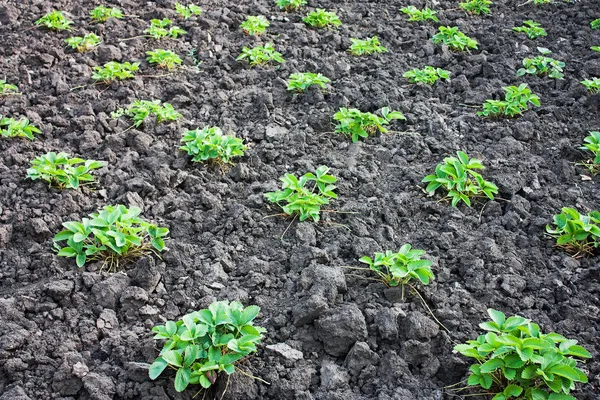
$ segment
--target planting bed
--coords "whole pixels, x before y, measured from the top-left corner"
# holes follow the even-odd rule
[[[0,115],[26,116],[44,132],[36,140],[0,139],[0,399],[189,399],[199,390],[198,385],[176,394],[172,374],[150,381],[146,367],[159,353],[150,328],[224,298],[262,307],[256,323],[268,329],[257,354],[241,364],[242,370],[270,382],[265,384],[238,373],[233,374],[224,399],[456,399],[446,387],[467,377],[469,360],[452,352],[453,344],[477,337],[489,307],[533,319],[546,331],[555,331],[579,341],[593,356],[583,367],[591,381],[572,393],[579,400],[600,398],[600,265],[597,257],[576,260],[554,247],[544,228],[564,205],[587,211],[600,208],[598,179],[581,179],[587,172],[573,164],[585,157],[578,148],[589,130],[600,130],[599,97],[588,93],[578,81],[600,75],[600,55],[588,49],[600,43],[600,31],[591,31],[589,21],[600,17],[600,3],[594,1],[536,6],[518,1],[495,0],[490,17],[467,17],[453,1],[434,2],[442,25],[455,25],[479,42],[479,49],[470,54],[453,53],[429,40],[438,25],[410,23],[398,9],[408,5],[425,6],[426,1],[309,1],[311,7],[292,13],[280,12],[271,0],[199,1],[203,16],[185,21],[176,17],[171,1],[142,2],[127,0],[113,2],[133,17],[91,26],[88,14],[98,1],[3,1],[0,7],[0,77],[18,85],[23,96],[0,97]],[[118,203],[142,207],[144,217],[172,231],[162,259],[147,257],[115,274],[99,274],[95,265],[78,270],[73,259],[57,258],[50,243],[64,221],[78,220],[105,205]],[[486,178],[500,186],[498,200],[456,208],[425,195],[421,181],[443,158],[461,150],[484,161]],[[289,222],[262,195],[278,188],[283,173],[303,174],[325,164],[338,179],[338,197],[329,208],[349,213],[325,212],[323,222]],[[439,327],[417,296],[371,281],[372,275],[339,267],[358,266],[358,257],[387,249],[395,250],[405,243],[427,251],[437,278],[420,292],[449,333]],[[24,179],[31,159],[52,150],[106,162],[108,167],[98,170],[97,190],[58,190]],[[193,163],[178,147],[183,130],[215,125],[244,139],[249,149],[229,171]],[[342,106],[374,112],[384,106],[403,112],[408,121],[393,121],[390,135],[376,135],[354,144],[333,132],[332,116]],[[514,120],[485,120],[475,115],[485,99],[501,97],[503,87],[527,82],[543,105]],[[138,98],[167,101],[185,116],[176,123],[148,124],[129,130],[126,120],[111,120],[110,113]],[[74,33],[95,32],[105,40],[94,52],[79,54],[65,49],[63,40],[73,34],[31,28],[34,21],[53,8],[63,10],[74,20]],[[536,45],[550,48],[553,57],[566,63],[564,80],[515,75],[524,57],[536,56]],[[91,85],[92,67],[112,61],[142,61],[139,78],[110,85]],[[243,47],[272,42],[287,61],[279,68],[252,68],[235,60]],[[146,50],[168,48],[182,56],[196,48],[199,67],[187,56],[187,67],[167,76],[144,61]],[[287,94],[285,80],[297,71],[321,72],[333,81],[327,94],[313,89],[302,95]],[[150,19],[165,16],[189,32],[182,39],[159,42],[144,38],[121,41],[142,34]],[[426,64],[450,70],[452,81],[429,86],[408,84],[403,72]],[[300,20],[307,10],[318,7],[336,11],[343,25],[333,31],[308,29]],[[351,37],[364,38],[377,35],[390,53],[356,58],[347,53]],[[266,15],[272,23],[260,39],[245,36],[238,27],[247,15]],[[540,22],[549,35],[533,41],[510,31],[528,18]],[[219,398],[226,384],[224,380],[203,398]]]

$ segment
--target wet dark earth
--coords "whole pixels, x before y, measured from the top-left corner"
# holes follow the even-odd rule
[[[258,353],[239,368],[270,383],[266,384],[238,372],[231,377],[224,399],[399,399],[453,399],[462,397],[445,388],[467,377],[469,360],[452,352],[453,344],[477,337],[489,307],[533,319],[546,331],[555,331],[579,341],[594,357],[582,367],[591,381],[572,393],[579,400],[600,398],[600,265],[597,257],[574,259],[555,247],[544,228],[565,205],[587,211],[600,208],[598,177],[586,179],[587,171],[574,164],[586,156],[578,149],[589,130],[600,130],[599,97],[589,94],[579,81],[600,75],[600,54],[588,49],[600,43],[600,31],[590,30],[589,21],[600,17],[600,3],[593,1],[536,6],[518,1],[494,1],[491,17],[469,17],[452,1],[309,1],[310,6],[335,10],[344,24],[338,29],[316,31],[300,21],[305,12],[283,13],[270,0],[200,1],[204,14],[186,21],[178,18],[170,1],[140,2],[126,0],[110,2],[133,16],[99,25],[90,24],[88,14],[98,1],[3,1],[0,5],[0,77],[18,85],[23,96],[0,97],[0,115],[25,116],[44,131],[36,141],[1,138],[0,151],[0,399],[190,399],[199,389],[176,393],[168,373],[154,382],[147,377],[147,366],[159,353],[150,328],[219,300],[237,300],[262,307],[256,323],[268,329]],[[72,259],[57,258],[50,246],[63,221],[78,220],[109,203],[140,206],[143,217],[171,230],[163,259],[147,257],[115,274],[99,274],[95,265],[79,270]],[[444,158],[461,150],[484,161],[486,178],[499,186],[498,200],[455,208],[425,194],[420,181]],[[283,173],[303,174],[325,164],[338,179],[338,197],[320,223],[298,222],[273,215],[281,211],[264,200],[263,193],[277,189]],[[358,265],[358,257],[389,249],[396,250],[406,242],[427,252],[437,278],[419,291],[445,329],[439,326],[417,295],[386,288],[371,275],[341,267]],[[31,159],[48,151],[63,151],[108,164],[98,171],[97,190],[56,190],[24,178]],[[178,147],[182,131],[213,125],[244,139],[249,151],[229,170],[193,163]],[[408,120],[392,123],[389,135],[376,135],[358,143],[333,133],[332,115],[342,106],[373,112],[385,106],[402,111]],[[460,55],[427,40],[436,32],[436,24],[409,23],[399,9],[410,4],[438,9],[441,24],[456,26],[480,42],[478,51]],[[541,106],[514,120],[483,120],[475,114],[484,100],[503,96],[502,87],[526,82],[541,99]],[[149,121],[136,130],[109,114],[136,99],[161,99],[184,115],[178,122],[161,124]],[[515,75],[523,58],[537,55],[536,46],[550,48],[553,57],[566,63],[564,80]],[[108,86],[91,84],[92,67],[112,61],[141,61],[140,77]],[[254,68],[235,60],[243,47],[270,41],[287,61],[279,67]],[[303,95],[288,94],[285,81],[292,72],[320,72],[333,80],[327,93],[312,89]],[[151,18],[169,17],[189,33],[179,40],[128,39],[141,34]],[[401,76],[406,70],[430,64],[451,71],[451,80],[431,87],[410,84]],[[168,76],[145,61],[145,51],[166,48],[184,57],[185,67]],[[54,33],[32,28],[34,21],[54,8],[63,10],[75,22],[73,33]],[[357,58],[347,53],[351,38],[365,38],[377,35],[390,53]],[[65,37],[95,31],[105,42],[91,53],[78,54],[64,48]],[[272,21],[267,33],[259,39],[245,36],[238,27],[247,15],[265,15]],[[528,18],[540,22],[549,35],[533,41],[510,31]],[[217,390],[195,398],[220,398],[226,384],[223,378]]]

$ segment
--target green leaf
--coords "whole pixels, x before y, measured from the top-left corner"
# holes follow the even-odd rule
[[[483,373],[490,373],[504,366],[504,361],[500,358],[492,358],[480,366],[480,371]]]
[[[507,398],[520,396],[523,391],[523,388],[519,386],[513,384],[510,384],[504,389],[503,393]]]
[[[161,355],[164,360],[171,365],[179,367],[183,367],[183,359],[181,355],[178,351],[172,350],[170,350],[165,352]]]
[[[174,384],[176,391],[180,392],[184,391],[189,384],[190,383],[191,371],[189,368],[179,368],[177,371]]]
[[[149,370],[149,375],[150,379],[155,380],[165,369],[168,365],[168,364],[165,360],[160,357],[159,357],[150,365]]]

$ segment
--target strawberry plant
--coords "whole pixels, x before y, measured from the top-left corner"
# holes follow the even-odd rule
[[[261,15],[262,16],[247,16],[247,18],[240,26],[244,33],[248,35],[255,35],[257,36],[263,34],[270,25],[269,21],[265,17]]]
[[[408,22],[417,22],[422,21],[431,20],[435,22],[439,22],[439,20],[436,16],[437,12],[427,7],[423,8],[421,11],[414,6],[410,5],[399,10],[409,16]]]
[[[90,11],[90,16],[93,22],[102,23],[106,22],[109,18],[121,19],[124,17],[123,13],[119,8],[115,7],[110,8],[105,6],[99,6]]]
[[[540,105],[539,97],[531,92],[527,84],[522,84],[518,87],[514,86],[505,87],[503,88],[506,93],[504,101],[488,99],[483,105],[483,110],[476,113],[480,116],[487,117],[501,117],[499,116],[513,117],[520,115],[527,110],[530,103],[539,107]]]
[[[165,18],[161,19],[152,19],[150,22],[150,27],[143,31],[150,37],[159,40],[167,37],[176,38],[187,33],[186,31],[177,26],[172,26],[172,20]]]
[[[115,81],[134,78],[134,72],[138,71],[140,62],[131,63],[127,62],[123,63],[112,61],[105,64],[101,67],[97,66],[93,68],[96,72],[92,73],[92,79],[98,82],[109,84]]]
[[[592,29],[599,29],[600,27],[600,18],[599,18],[590,22],[590,25]]]
[[[235,364],[258,350],[256,345],[260,343],[262,333],[267,332],[263,327],[254,326],[253,321],[259,313],[260,307],[252,305],[245,308],[240,302],[218,301],[209,305],[208,309],[204,309],[187,314],[177,321],[167,321],[165,325],[158,325],[152,329],[155,333],[154,340],[166,340],[159,355],[149,367],[149,377],[153,380],[157,379],[167,367],[175,371],[174,385],[176,392],[182,392],[191,384],[199,384],[206,390],[215,383],[220,372],[224,372],[229,375],[233,374],[236,369]]]
[[[93,33],[89,33],[82,37],[77,36],[65,39],[66,44],[73,49],[80,53],[86,52],[92,50],[99,45],[100,45],[101,41],[97,35]]]
[[[563,207],[560,214],[555,215],[553,219],[555,227],[551,227],[548,223],[546,227],[546,232],[556,239],[556,245],[568,252],[574,254],[575,257],[583,255],[589,255],[593,254],[594,250],[600,246],[600,212],[596,211],[583,215],[573,208]]]
[[[47,182],[51,187],[54,186],[62,189],[66,188],[77,189],[82,182],[88,184],[94,182],[94,178],[91,173],[92,170],[100,168],[104,166],[102,162],[91,160],[86,160],[79,158],[71,158],[68,154],[63,152],[58,153],[50,152],[40,156],[31,161],[31,167],[27,171],[27,178],[34,180],[40,179]]]
[[[190,4],[186,6],[183,5],[177,2],[175,4],[175,9],[176,11],[182,18],[187,19],[191,18],[193,16],[198,16],[202,14],[202,8],[194,4]]]
[[[292,91],[299,92],[303,92],[307,90],[310,86],[315,85],[319,86],[321,89],[325,89],[327,84],[331,82],[328,78],[319,73],[314,73],[307,72],[303,73],[295,73],[291,74],[288,80],[287,85],[287,90]]]
[[[482,389],[495,400],[519,399],[528,400],[577,400],[568,393],[575,388],[575,382],[587,383],[588,378],[578,367],[577,362],[591,357],[590,353],[577,344],[576,340],[568,339],[554,332],[543,334],[538,325],[520,316],[512,316],[508,318],[501,312],[493,309],[487,309],[492,320],[478,325],[488,333],[479,336],[476,340],[469,340],[464,344],[457,344],[453,350],[476,361],[470,368],[470,374],[467,382],[468,386],[475,386]]]
[[[294,216],[298,216],[300,221],[310,218],[317,223],[320,219],[321,206],[329,204],[329,199],[336,199],[338,195],[333,191],[337,188],[334,184],[337,180],[334,176],[328,175],[329,169],[327,166],[321,166],[315,170],[315,174],[311,173],[306,173],[298,179],[294,174],[286,174],[280,179],[283,183],[282,190],[265,193],[265,198],[270,202],[275,203],[282,208],[283,212],[287,215]]]
[[[35,22],[35,26],[43,26],[50,30],[60,31],[65,30],[69,30],[73,22],[69,20],[65,17],[61,11],[55,10],[43,16]]]
[[[491,13],[489,6],[493,4],[491,0],[470,0],[463,2],[459,3],[459,7],[465,11],[470,14],[480,15],[482,14],[487,15]]]
[[[137,207],[128,208],[123,205],[107,206],[100,211],[89,215],[90,218],[83,218],[81,222],[75,221],[64,222],[62,226],[67,229],[60,232],[53,238],[54,247],[60,257],[76,258],[77,267],[83,267],[87,261],[103,261],[102,270],[107,267],[108,271],[116,271],[123,264],[147,254],[157,254],[165,249],[164,237],[168,236],[169,230],[149,223],[139,217],[141,210]],[[58,243],[66,240],[66,246],[62,247]]]
[[[263,46],[257,46],[253,48],[244,47],[240,55],[235,59],[238,61],[243,60],[247,60],[250,66],[265,65],[271,63],[281,63],[285,62],[285,61],[281,53],[275,51],[273,44],[268,43]]]
[[[23,118],[17,120],[0,115],[0,136],[11,138],[16,137],[24,137],[34,141],[34,134],[39,134],[42,132],[37,127],[29,123],[29,119]]]
[[[594,158],[579,164],[588,168],[591,173],[595,175],[600,173],[600,132],[596,131],[591,131],[589,136],[584,139],[584,145],[580,149],[590,151],[594,157]]]
[[[478,43],[477,41],[465,35],[465,34],[458,30],[458,27],[441,26],[438,33],[432,36],[431,39],[435,44],[441,43],[447,45],[451,50],[456,51],[464,51],[470,49],[477,49]]]
[[[422,250],[412,249],[410,244],[404,244],[396,254],[389,250],[384,253],[375,253],[373,259],[367,256],[360,257],[359,261],[368,265],[370,270],[376,273],[384,284],[390,287],[403,286],[409,284],[414,280],[418,280],[424,285],[428,285],[430,281],[434,276],[431,270],[432,261],[420,259],[426,252]]]
[[[358,141],[360,137],[365,138],[377,132],[387,133],[389,131],[383,126],[388,124],[393,120],[404,120],[406,119],[402,113],[398,111],[390,111],[389,107],[385,107],[381,110],[382,118],[376,115],[368,112],[362,112],[357,109],[353,109],[341,108],[333,117],[338,123],[335,128],[335,133],[341,133],[350,137],[353,143]]]
[[[302,20],[304,22],[308,25],[315,28],[323,28],[339,26],[342,24],[338,16],[333,12],[325,11],[327,10],[317,8],[317,9],[308,13]]]
[[[456,207],[459,202],[463,201],[467,206],[471,207],[471,199],[486,197],[492,200],[494,199],[494,195],[498,193],[498,189],[496,185],[483,179],[482,175],[475,171],[485,169],[480,160],[473,158],[469,158],[465,152],[457,151],[457,157],[450,157],[444,158],[443,163],[438,164],[435,170],[435,174],[428,175],[421,181],[428,183],[425,190],[432,196],[439,187],[444,188],[447,192],[445,199],[451,199],[452,206]]]
[[[589,92],[593,94],[600,93],[600,78],[594,77],[591,79],[589,79],[581,81],[581,85],[582,84],[587,88]]]
[[[275,0],[275,4],[281,9],[285,11],[292,11],[297,9],[307,4],[307,0]]]
[[[408,79],[410,83],[423,83],[433,85],[440,79],[448,80],[450,75],[449,71],[443,69],[430,66],[426,66],[422,69],[416,68],[408,71],[403,74],[403,77]]]
[[[179,148],[185,151],[192,156],[192,161],[196,162],[213,161],[219,164],[232,164],[231,159],[235,157],[243,156],[247,147],[243,144],[243,140],[229,135],[224,135],[219,127],[206,127],[202,129],[190,130],[183,134],[181,141],[184,145]]]
[[[540,23],[530,20],[525,20],[522,26],[518,27],[513,27],[512,30],[519,33],[525,33],[529,39],[535,39],[540,37],[547,36],[545,29],[541,27]]]
[[[111,113],[111,117],[115,119],[126,116],[133,120],[133,126],[138,127],[143,124],[146,119],[147,118],[152,115],[156,116],[156,122],[159,123],[167,121],[174,121],[181,117],[182,115],[174,109],[170,103],[163,103],[159,100],[147,101],[149,100],[135,100],[126,108],[120,108],[116,111]]]
[[[0,80],[0,96],[17,95],[18,95],[22,94],[18,92],[18,87],[15,85],[10,84],[6,81],[4,80]]]
[[[150,64],[157,64],[161,68],[165,69],[170,70],[174,69],[177,65],[181,65],[182,61],[180,57],[175,53],[173,51],[161,49],[157,49],[152,51],[147,51],[146,54],[148,55],[147,60]]]
[[[564,77],[563,70],[565,63],[554,59],[546,56],[552,53],[547,48],[538,47],[538,51],[544,55],[533,58],[525,58],[523,61],[523,67],[517,71],[517,76],[522,76],[526,74],[545,75],[551,78],[557,79],[561,79]]]
[[[381,45],[377,36],[375,36],[368,39],[363,40],[359,39],[351,38],[352,43],[349,50],[351,54],[356,56],[367,55],[375,53],[383,53],[388,52],[388,49]]]

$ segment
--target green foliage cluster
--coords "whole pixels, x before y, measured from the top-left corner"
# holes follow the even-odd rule
[[[41,130],[35,126],[31,124],[27,118],[22,118],[18,120],[12,118],[4,117],[0,114],[0,136],[11,138],[18,137],[24,137],[34,141],[34,134],[40,134]]]
[[[102,5],[97,7],[90,11],[90,16],[93,22],[101,23],[106,22],[109,18],[121,19],[124,17],[123,13],[119,8],[115,7],[110,8]]]
[[[531,92],[527,84],[522,84],[517,87],[515,86],[504,87],[505,95],[505,100],[498,100],[488,99],[483,105],[483,110],[476,113],[480,116],[487,117],[498,117],[502,116],[509,117],[514,117],[521,114],[528,109],[528,105],[532,104],[539,107],[540,105],[539,97]]]
[[[581,84],[583,84],[589,92],[593,94],[600,93],[600,78],[594,77],[592,78],[581,81]]]
[[[295,73],[291,74],[288,80],[287,85],[287,90],[297,92],[303,92],[307,90],[310,86],[315,85],[319,86],[322,89],[326,89],[326,85],[331,82],[330,79],[319,73],[303,72],[305,73]]]
[[[53,238],[54,246],[59,256],[75,258],[77,266],[82,267],[89,261],[103,261],[102,270],[107,266],[109,271],[118,269],[120,264],[147,254],[159,252],[165,249],[164,237],[169,233],[167,228],[158,227],[145,221],[139,217],[141,210],[137,207],[128,208],[123,205],[106,206],[98,212],[90,214],[88,218],[83,218],[81,222],[75,221],[64,222],[62,226],[67,229],[60,232]],[[59,243],[66,241],[66,246],[62,247]]]
[[[245,308],[238,302],[219,301],[209,305],[208,309],[203,309],[186,315],[177,321],[167,321],[165,325],[160,325],[153,328],[155,340],[166,340],[159,355],[149,368],[149,377],[153,380],[159,377],[167,367],[176,371],[174,385],[176,391],[181,392],[191,384],[199,384],[206,389],[212,386],[215,382],[219,373],[223,371],[229,375],[233,374],[236,370],[235,363],[257,351],[256,345],[261,342],[261,334],[267,330],[258,326],[254,326],[253,321],[258,315],[260,310],[259,306],[249,306]]]
[[[177,26],[172,26],[172,20],[165,18],[161,19],[152,19],[150,22],[150,27],[144,30],[147,35],[157,40],[168,37],[172,38],[176,38],[187,33],[186,31]]]
[[[600,29],[600,18],[599,18],[590,22],[590,25],[592,29]]]
[[[549,235],[556,238],[557,246],[562,248],[575,256],[585,255],[589,255],[600,246],[600,212],[596,211],[583,215],[573,208],[567,207],[563,207],[560,214],[555,215],[553,219],[555,227],[546,226],[546,230]]]
[[[564,77],[563,70],[565,63],[554,59],[546,56],[552,53],[547,48],[538,47],[538,51],[544,55],[533,58],[525,58],[523,61],[523,67],[517,71],[517,76],[522,76],[526,74],[544,75],[548,75],[548,77],[555,79],[561,79]]]
[[[10,84],[5,80],[0,80],[0,96],[14,95],[21,94],[18,92],[18,88],[16,85]]]
[[[86,52],[91,50],[100,45],[101,41],[97,35],[93,33],[86,33],[83,37],[77,36],[65,39],[65,43],[70,47],[80,53]]]
[[[408,22],[417,22],[422,21],[431,20],[435,22],[439,22],[439,20],[436,16],[437,12],[427,7],[426,7],[421,10],[417,9],[415,6],[411,5],[400,9],[400,11],[409,16]]]
[[[275,4],[281,9],[285,11],[292,11],[297,9],[307,4],[307,0],[275,0]]]
[[[390,111],[389,107],[385,107],[381,110],[382,118],[370,112],[361,112],[360,110],[352,108],[351,109],[341,108],[333,117],[338,123],[335,128],[335,132],[351,137],[352,142],[357,142],[361,137],[365,138],[378,131],[384,133],[388,132],[384,125],[388,125],[393,120],[404,120],[406,119],[402,113],[398,111]]]
[[[525,318],[518,316],[505,317],[502,312],[488,308],[488,313],[493,320],[479,325],[487,333],[465,343],[456,345],[453,350],[476,361],[470,368],[471,373],[468,379],[468,385],[481,387],[487,394],[494,395],[493,400],[523,399],[528,400],[577,400],[568,393],[575,388],[575,382],[588,382],[587,376],[576,366],[581,359],[591,358],[589,352],[577,344],[577,340],[570,340],[554,332],[543,334],[538,325]]]
[[[261,16],[247,16],[246,20],[240,24],[240,27],[246,35],[255,35],[257,36],[263,34],[266,30],[266,28],[270,26],[269,22],[264,16],[260,15]]]
[[[334,191],[337,187],[333,184],[338,180],[333,176],[328,174],[329,170],[328,166],[321,166],[315,170],[315,174],[311,173],[306,173],[298,179],[294,174],[285,174],[280,180],[283,182],[281,190],[274,192],[269,192],[264,195],[267,200],[280,206],[286,215],[290,215],[299,216],[299,220],[303,221],[310,218],[317,223],[320,219],[321,206],[329,204],[329,199],[336,199],[337,196]],[[310,183],[315,183],[311,186],[310,187]]]
[[[547,36],[547,33],[543,27],[537,22],[530,20],[525,20],[522,26],[518,27],[513,27],[512,30],[519,33],[525,33],[529,39],[535,39],[541,37]]]
[[[362,39],[351,38],[351,45],[349,51],[351,54],[356,56],[367,55],[375,53],[384,53],[388,52],[388,49],[381,45],[377,36],[372,37],[367,39],[361,40]]]
[[[140,63],[138,62],[131,63],[127,62],[121,63],[112,61],[105,64],[101,67],[97,66],[93,68],[95,72],[92,75],[92,79],[98,82],[109,84],[115,81],[120,80],[131,79],[135,77],[134,72],[138,71]]]
[[[192,161],[197,162],[201,162],[210,160],[222,164],[231,164],[231,159],[235,157],[243,156],[247,147],[243,144],[243,140],[230,135],[224,135],[219,127],[205,127],[201,129],[190,130],[184,133],[180,141],[185,144],[179,148],[185,151],[192,157]]]
[[[431,40],[436,44],[442,43],[448,46],[451,50],[456,51],[465,51],[469,49],[477,49],[478,43],[477,41],[467,36],[456,27],[440,26],[439,28],[439,32],[431,37]]]
[[[405,244],[395,253],[389,250],[384,253],[375,253],[373,259],[367,256],[360,257],[359,261],[368,265],[370,269],[377,274],[384,284],[390,287],[403,286],[416,279],[424,285],[428,285],[430,281],[435,276],[431,270],[432,261],[420,259],[426,252],[422,250],[412,249],[410,244]]]
[[[430,66],[426,66],[421,69],[416,68],[408,71],[403,74],[403,77],[408,79],[410,83],[424,83],[430,85],[434,85],[438,79],[448,80],[450,75],[449,71],[443,69]]]
[[[111,113],[111,117],[115,119],[126,116],[133,120],[133,126],[138,127],[143,124],[146,119],[147,118],[152,115],[156,116],[156,122],[159,123],[166,121],[174,121],[181,117],[182,115],[174,109],[174,107],[169,103],[163,103],[159,100],[135,100],[126,108],[119,108],[116,112]]]
[[[285,61],[281,53],[277,52],[274,48],[273,43],[268,43],[263,46],[256,46],[252,48],[244,47],[240,55],[235,59],[238,61],[243,60],[247,60],[251,66],[265,65],[271,63],[284,63]]]
[[[168,50],[161,49],[157,49],[152,51],[147,51],[146,54],[148,55],[147,60],[150,64],[157,64],[161,68],[169,70],[173,70],[177,66],[182,64],[182,60],[175,52]]]
[[[590,172],[594,175],[600,173],[600,132],[596,131],[591,131],[589,136],[584,139],[584,144],[580,149],[589,151],[593,154],[593,158],[580,164],[588,168]]]
[[[467,154],[461,151],[457,151],[457,157],[450,157],[444,158],[443,163],[436,165],[435,173],[425,177],[422,181],[428,183],[426,190],[432,196],[438,188],[442,187],[448,192],[446,198],[450,198],[452,206],[456,207],[460,200],[470,207],[472,198],[486,197],[493,200],[498,191],[497,186],[491,182],[485,180],[476,170],[482,170],[484,167],[479,159],[469,158]]]
[[[492,0],[470,0],[463,2],[459,3],[459,7],[465,11],[470,14],[480,15],[482,14],[487,15],[491,13],[489,6],[493,4]]]
[[[62,11],[55,10],[47,14],[46,14],[36,21],[35,22],[35,26],[41,26],[45,27],[50,30],[60,31],[65,30],[69,30],[73,22],[67,19],[64,15]]]
[[[176,11],[182,18],[187,19],[191,18],[193,16],[200,16],[202,13],[202,8],[194,4],[184,5],[181,4],[177,2],[175,4],[175,9]]]
[[[551,0],[529,0],[533,2],[533,4],[539,5],[543,4],[547,4],[551,3]]]
[[[312,27],[317,28],[336,27],[342,25],[341,21],[337,15],[333,12],[327,11],[326,10],[317,8],[317,9],[308,13],[302,20],[304,22],[308,25]]]
[[[27,169],[27,178],[34,180],[40,179],[47,182],[51,187],[54,186],[62,189],[66,188],[77,189],[83,183],[94,183],[94,178],[91,174],[92,170],[101,168],[105,165],[101,162],[93,160],[85,160],[80,158],[70,157],[69,154],[62,152],[57,153],[50,152],[31,160],[31,168]]]

